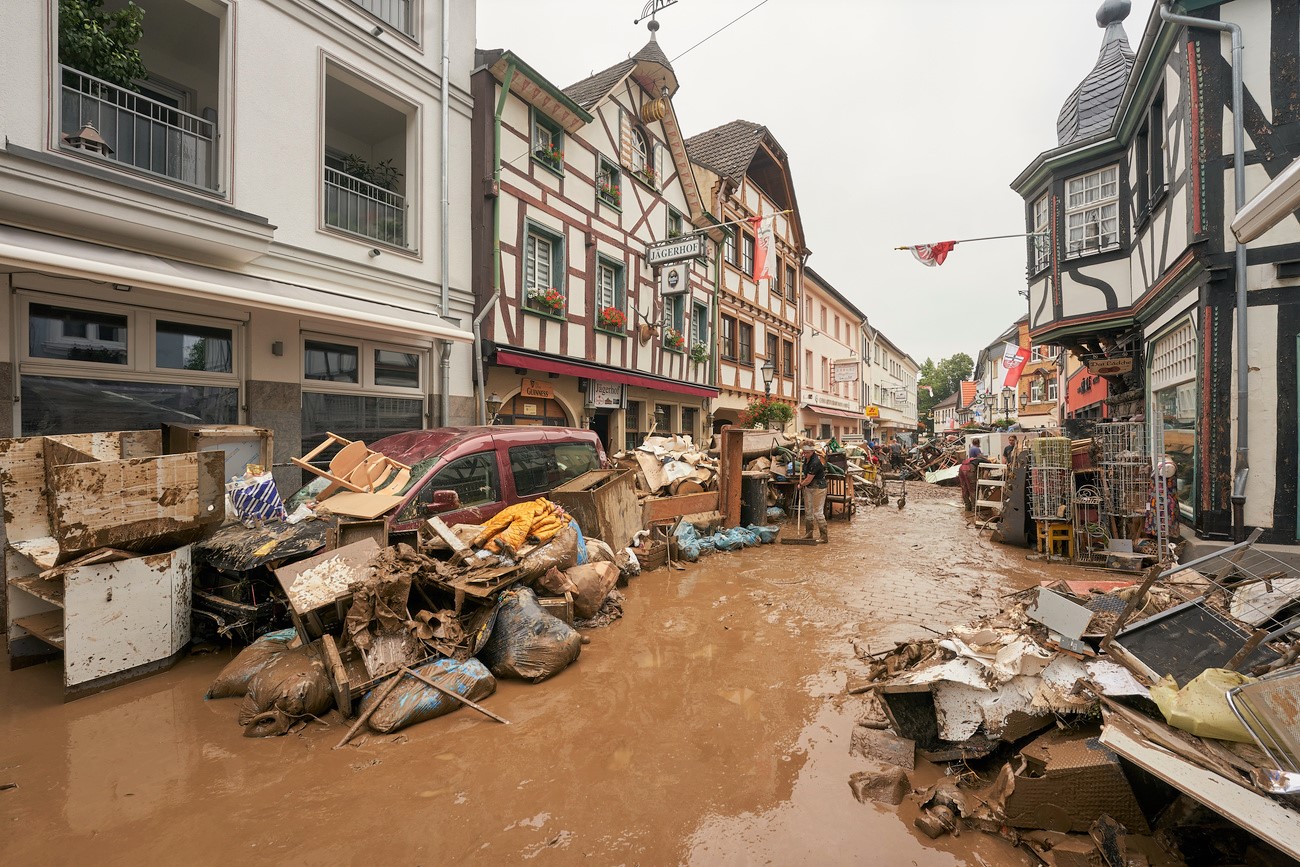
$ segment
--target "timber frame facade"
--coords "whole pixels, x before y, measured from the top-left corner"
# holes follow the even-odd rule
[[[1300,473],[1297,378],[1300,302],[1300,221],[1291,216],[1248,247],[1250,467],[1242,526],[1232,527],[1231,495],[1236,431],[1235,275],[1232,233],[1227,228],[1234,215],[1230,53],[1227,34],[1162,21],[1157,3],[1120,89],[1113,119],[1101,132],[1067,141],[1039,155],[1011,185],[1025,200],[1028,231],[1047,231],[1045,244],[1029,243],[1029,324],[1034,343],[1061,343],[1082,359],[1133,359],[1132,373],[1106,377],[1112,417],[1160,419],[1166,448],[1178,466],[1178,499],[1184,523],[1201,538],[1220,538],[1256,527],[1265,528],[1264,542],[1295,543],[1300,532],[1297,520],[1297,477]],[[1266,0],[1186,0],[1181,5],[1189,15],[1239,24],[1244,31],[1244,105],[1247,199],[1256,194],[1300,154],[1300,6]],[[1108,201],[1117,206],[1110,224],[1099,209]],[[1117,48],[1110,29],[1102,53]]]
[[[504,423],[592,426],[611,452],[636,446],[648,432],[688,434],[698,439],[707,433],[712,387],[714,297],[712,268],[721,231],[712,227],[701,256],[670,268],[647,265],[647,248],[670,238],[685,238],[707,221],[671,101],[678,85],[671,67],[653,39],[635,56],[561,91],[511,51],[478,51],[472,82],[475,109],[472,139],[474,173],[482,184],[473,206],[474,290],[483,319],[481,348],[486,381],[478,386],[501,404],[496,419]]]
[[[740,119],[692,137],[686,144],[710,215],[728,232],[722,246],[718,276],[718,373],[716,384],[721,392],[713,407],[714,427],[736,422],[751,400],[765,395],[760,367],[769,360],[775,369],[770,394],[795,406],[799,405],[804,265],[809,256],[786,152],[766,127]],[[770,253],[773,280],[753,280],[753,258],[756,241],[749,218],[775,215],[775,250]]]

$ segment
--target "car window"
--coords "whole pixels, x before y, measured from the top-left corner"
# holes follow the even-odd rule
[[[594,445],[583,443],[548,444],[517,446],[509,449],[510,462],[517,495],[522,498],[540,495],[592,469],[598,469],[600,465],[598,454]]]
[[[436,472],[420,489],[416,495],[399,516],[398,521],[414,520],[424,516],[423,506],[432,501],[434,493],[441,490],[451,490],[457,492],[462,509],[492,504],[500,500],[500,486],[495,451],[488,451],[455,459]]]

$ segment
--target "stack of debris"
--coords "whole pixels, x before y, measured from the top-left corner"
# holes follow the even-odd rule
[[[619,467],[635,471],[638,497],[642,499],[660,496],[680,496],[718,490],[718,457],[697,446],[689,435],[663,436],[647,436],[642,444],[630,452],[618,452],[612,457]]]
[[[1181,863],[1178,847],[1195,847],[1216,812],[1228,830],[1216,829],[1216,845],[1238,847],[1234,860],[1199,863],[1243,863],[1240,852],[1251,848],[1264,858],[1299,857],[1300,733],[1295,713],[1300,704],[1300,576],[1249,542],[1133,582],[1056,582],[1019,595],[1005,611],[936,639],[910,642],[865,658],[869,667],[865,682],[849,688],[868,700],[851,751],[873,762],[849,780],[858,799],[901,802],[915,758],[950,764],[948,779],[920,794],[922,814],[915,824],[932,837],[968,826],[1001,835],[1049,864]]]

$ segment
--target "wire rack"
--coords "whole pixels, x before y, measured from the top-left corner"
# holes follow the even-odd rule
[[[1036,520],[1057,521],[1069,521],[1072,500],[1073,476],[1072,471],[1067,468],[1033,466],[1030,473],[1031,517]]]
[[[1074,491],[1073,506],[1074,557],[1076,563],[1088,565],[1104,563],[1109,541],[1109,537],[1101,520],[1103,499],[1100,489],[1093,485],[1080,485]]]
[[[1103,514],[1116,517],[1138,517],[1146,514],[1152,487],[1150,466],[1146,460],[1140,458],[1136,460],[1117,461],[1103,464],[1101,470]]]
[[[1071,440],[1067,437],[1041,437],[1030,440],[1030,448],[1033,464],[1037,468],[1070,470],[1072,465],[1071,446]]]
[[[1145,458],[1148,453],[1146,447],[1146,425],[1142,422],[1107,422],[1096,425],[1095,437],[1100,441],[1102,463],[1134,460]]]

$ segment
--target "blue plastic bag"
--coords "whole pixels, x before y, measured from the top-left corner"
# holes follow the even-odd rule
[[[462,704],[414,678],[402,675],[402,680],[374,711],[366,724],[377,733],[392,733],[413,724],[446,714],[459,708]],[[461,663],[447,657],[423,664],[413,670],[444,687],[473,701],[478,701],[492,694],[496,687],[496,680],[483,663],[473,657]],[[378,695],[387,684],[386,680],[380,687],[370,691],[362,700],[358,713],[365,713],[378,699]]]
[[[576,553],[577,551],[577,565],[586,565],[589,561],[589,557],[584,537],[576,520],[570,520],[570,526],[577,534]]]

